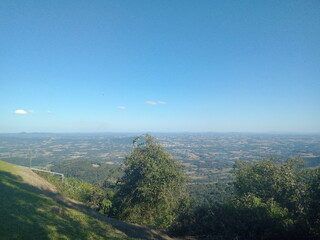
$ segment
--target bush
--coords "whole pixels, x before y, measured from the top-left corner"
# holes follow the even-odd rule
[[[179,163],[175,160],[167,153],[163,149],[155,139],[149,135],[146,135],[143,142],[137,144],[138,138],[134,142],[134,150],[125,158],[125,173],[118,183],[119,190],[116,195],[117,201],[117,216],[123,220],[138,223],[153,225],[166,230],[177,218],[179,211],[183,206],[182,202],[187,200],[185,193],[185,179],[183,170]]]
[[[264,160],[259,162],[249,163],[238,163],[235,170],[234,189],[233,195],[229,194],[229,199],[222,202],[216,202],[212,201],[207,205],[203,205],[189,210],[189,212],[180,218],[174,229],[174,233],[178,234],[204,236],[209,236],[213,239],[314,239],[320,239],[320,169],[307,171],[301,170],[298,159],[290,159],[282,163],[278,163],[273,160]]]
[[[62,182],[60,177],[53,176],[42,173],[39,174],[46,179],[54,185],[55,185],[59,193],[65,196],[78,201],[82,202],[104,214],[108,214],[110,212],[112,205],[112,198],[114,194],[112,190],[106,188],[102,188],[96,185],[93,185],[84,181],[80,180],[76,178],[65,178]]]

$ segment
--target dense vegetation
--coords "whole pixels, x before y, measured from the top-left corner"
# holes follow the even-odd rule
[[[77,178],[83,180],[92,184],[99,184],[105,182],[111,182],[115,183],[117,179],[123,175],[123,173],[118,166],[114,166],[109,164],[90,161],[88,160],[70,160],[68,161],[64,161],[56,164],[50,169],[53,171],[63,173],[67,177],[72,177]]]
[[[124,164],[124,175],[114,184],[109,181],[94,185],[75,178],[66,178],[64,182],[59,178],[42,174],[45,178],[56,185],[60,193],[76,200],[83,202],[96,209],[101,213],[131,222],[140,223],[156,226],[162,229],[166,229],[172,225],[177,219],[181,211],[186,208],[188,201],[185,189],[186,180],[182,166],[163,150],[161,146],[153,137],[146,135],[142,139],[137,138],[134,142],[134,149],[126,158]]]
[[[148,224],[170,231],[174,236],[191,235],[216,239],[320,239],[320,168],[314,169],[305,169],[299,159],[289,159],[285,161],[278,161],[274,159],[267,159],[254,162],[237,162],[232,170],[233,176],[232,180],[228,182],[206,183],[207,184],[193,183],[187,184],[181,165],[167,153],[163,149],[151,136],[147,135],[142,139],[135,139],[133,151],[126,157],[123,168],[124,175],[115,183],[108,181],[95,186],[73,178],[67,179],[64,183],[57,181],[60,191],[71,197],[87,203],[104,214],[131,222]]]
[[[117,201],[117,216],[124,220],[152,225],[165,229],[172,225],[178,217],[178,210],[186,203],[185,188],[185,179],[182,167],[167,153],[163,150],[160,144],[156,142],[154,138],[146,134],[144,142],[138,143],[139,138],[134,141],[135,146],[133,152],[125,158],[125,174],[119,181],[119,187],[115,197]]]
[[[196,207],[190,210],[187,215],[182,215],[180,219],[172,229],[178,234],[187,234],[203,236],[219,237],[223,239],[320,239],[319,223],[320,219],[320,200],[319,196],[320,190],[320,169],[314,170],[305,170],[300,167],[298,159],[290,159],[280,164],[271,159],[252,163],[237,163],[235,167],[235,178],[232,184],[234,189],[228,200],[220,201],[212,201],[208,204]]]
[[[59,193],[65,196],[78,201],[82,202],[95,209],[99,211],[100,213],[108,215],[110,211],[112,204],[111,199],[113,198],[114,192],[111,188],[105,188],[99,185],[94,185],[79,179],[75,178],[65,178],[63,182],[60,177],[44,174],[46,173],[37,173],[47,180],[55,185]]]

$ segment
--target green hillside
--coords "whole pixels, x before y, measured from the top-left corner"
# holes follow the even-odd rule
[[[85,240],[92,239],[96,240],[101,239],[132,239],[136,238],[145,239],[170,239],[146,227],[125,223],[112,219],[97,215],[92,211],[80,203],[65,198],[57,194],[53,186],[27,168],[0,161],[0,229],[0,235],[2,240],[9,239],[76,239]]]

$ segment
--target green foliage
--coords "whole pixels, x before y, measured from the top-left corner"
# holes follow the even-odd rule
[[[105,163],[94,162],[87,160],[80,160],[69,160],[57,163],[51,167],[51,170],[56,172],[63,173],[67,177],[74,177],[93,184],[101,184],[104,182],[115,183],[117,178],[120,178],[123,174],[117,166],[109,165]]]
[[[193,206],[200,206],[209,205],[213,203],[222,203],[229,199],[232,197],[233,191],[233,184],[231,183],[219,182],[215,183],[192,183],[187,185],[187,190],[189,193],[191,201]]]
[[[45,240],[68,239],[86,240],[91,239],[99,240],[108,239],[129,239],[125,233],[120,231],[115,227],[107,223],[94,218],[81,212],[81,209],[77,210],[73,209],[59,201],[59,203],[51,197],[53,193],[42,190],[25,182],[21,176],[25,177],[28,172],[17,166],[0,161],[0,230],[0,240],[18,240],[41,239]],[[32,176],[27,176],[35,181],[40,179],[32,179]]]
[[[86,203],[90,202],[91,198],[91,197],[95,191],[94,186],[86,182],[79,180],[75,178],[66,178],[64,182],[60,184],[59,190],[60,192],[69,197],[82,202]]]
[[[314,170],[302,170],[300,166],[300,160],[296,159],[289,159],[286,161],[279,163],[274,160],[264,160],[252,163],[237,163],[235,168],[234,189],[233,195],[229,195],[229,199],[222,201],[210,201],[208,205],[197,206],[182,217],[175,227],[175,232],[179,234],[184,233],[201,236],[211,236],[212,238],[233,239],[320,239],[320,169]]]
[[[173,232],[179,235],[184,234],[203,236],[211,236],[212,238],[231,239],[281,239],[280,237],[291,227],[293,223],[289,216],[288,210],[279,206],[279,204],[272,200],[264,202],[261,199],[251,195],[247,195],[240,198],[227,201],[223,203],[215,203],[209,206],[199,206],[191,211],[187,215],[180,219]]]
[[[273,159],[268,159],[252,163],[236,163],[236,169],[234,185],[238,196],[241,196],[251,194],[262,199],[263,201],[267,201],[271,199],[280,204],[281,206],[289,209],[292,214],[300,214],[303,210],[303,206],[301,203],[306,187],[301,174],[298,170],[300,161],[299,159],[290,159],[278,165]]]
[[[232,236],[236,238],[247,239],[275,239],[284,238],[284,236],[287,232],[287,230],[291,228],[293,224],[292,220],[287,209],[282,207],[272,199],[265,201],[253,195],[248,194],[241,197],[232,202],[226,204],[219,209],[217,207],[215,214],[217,215],[215,220],[217,221],[216,228],[215,230],[228,236]]]
[[[149,135],[146,135],[144,141],[138,144],[139,138],[134,141],[134,149],[125,159],[125,173],[119,182],[119,190],[116,196],[118,200],[117,209],[117,215],[122,219],[133,222],[153,225],[165,229],[169,227],[176,219],[178,215],[177,208],[184,208],[180,201],[185,201],[184,187],[186,181],[183,170],[179,163],[175,160],[167,153],[163,149],[155,139]]]
[[[306,221],[305,221],[307,229],[310,231],[311,237],[312,235],[314,239],[320,239],[320,168],[319,168],[310,173],[311,176],[308,182],[307,198]]]
[[[105,214],[109,213],[112,204],[106,204],[106,201],[111,201],[114,194],[112,189],[102,188],[97,185],[93,185],[84,181],[80,180],[76,178],[67,178],[63,181],[61,181],[61,178],[41,173],[40,175],[56,186],[59,193],[65,196],[70,198],[84,203],[91,207],[97,209],[101,213]]]
[[[101,207],[99,211],[101,214],[107,214],[110,210],[112,206],[112,202],[111,201],[107,199],[103,199],[101,202]]]

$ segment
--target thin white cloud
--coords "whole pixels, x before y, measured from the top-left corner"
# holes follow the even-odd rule
[[[164,101],[146,101],[146,104],[153,105],[162,104],[166,104],[166,102]]]
[[[51,114],[52,114],[54,113],[50,110],[47,110],[46,113],[50,115]]]
[[[19,109],[12,112],[14,114],[20,115],[33,114],[34,112],[34,110],[27,110]]]
[[[20,110],[16,110],[13,112],[14,114],[23,115],[30,113],[29,112],[25,110],[19,109]]]
[[[152,105],[156,105],[158,103],[154,101],[146,101],[146,104]]]
[[[119,106],[118,109],[121,110],[125,110],[127,108],[124,106]]]

